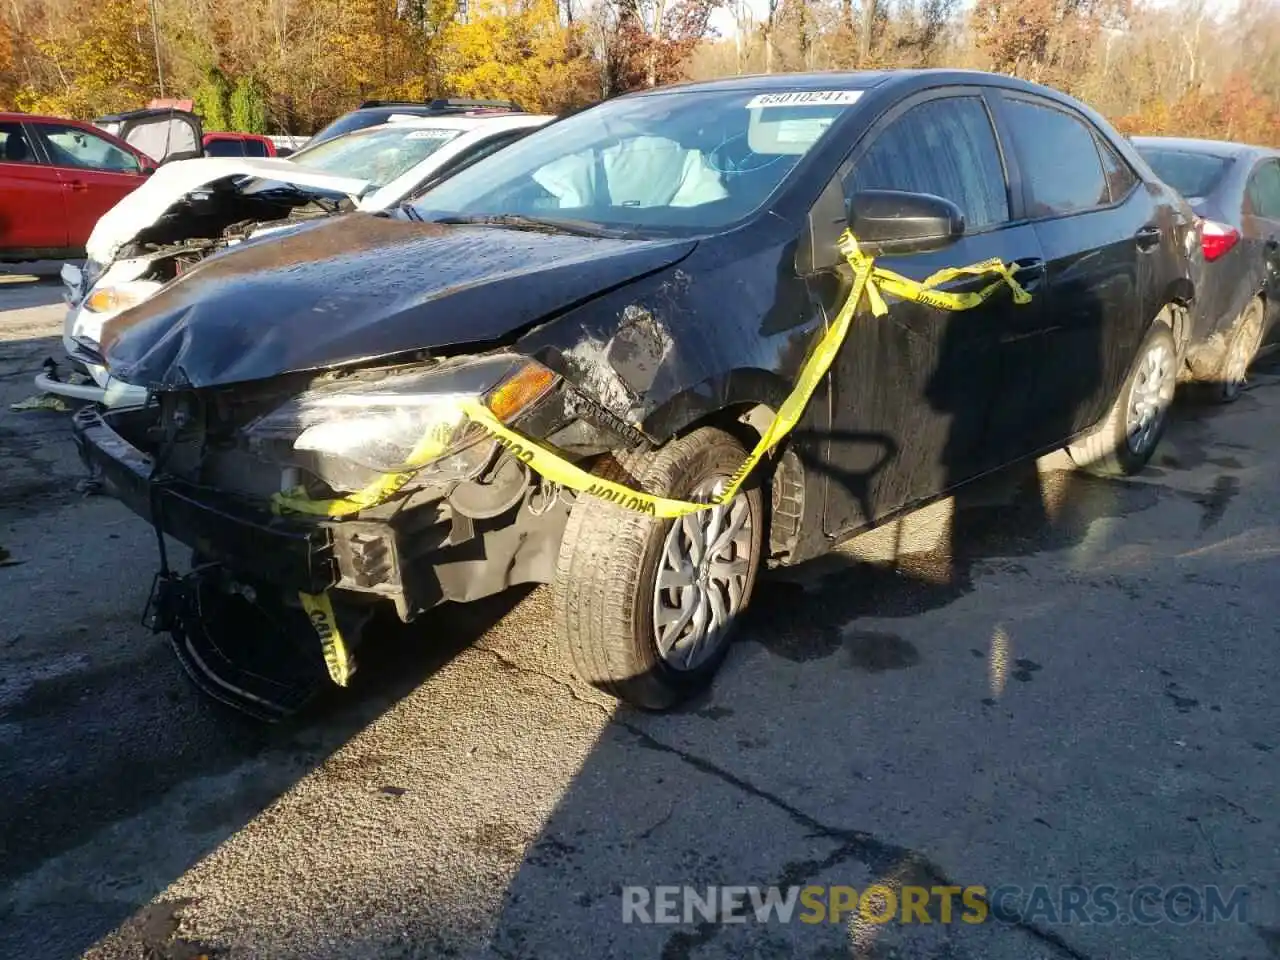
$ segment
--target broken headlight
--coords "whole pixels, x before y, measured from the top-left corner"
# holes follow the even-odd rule
[[[479,473],[490,460],[495,442],[463,415],[463,403],[481,401],[501,420],[508,423],[545,394],[555,382],[555,374],[535,362],[507,354],[438,368],[389,373],[377,378],[369,374],[302,394],[248,427],[250,440],[290,440],[295,450],[337,457],[382,474],[420,471],[439,480],[467,479]]]

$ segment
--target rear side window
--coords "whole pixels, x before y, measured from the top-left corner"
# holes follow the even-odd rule
[[[0,163],[24,163],[35,164],[40,162],[34,151],[33,147],[23,130],[21,125],[16,123],[0,123]]]
[[[1249,199],[1254,215],[1267,218],[1280,220],[1280,162],[1272,160],[1264,163],[1251,176],[1248,188]]]
[[[265,145],[260,140],[243,141],[244,155],[252,157],[268,157],[268,152]]]
[[[1136,147],[1161,180],[1188,199],[1206,197],[1214,191],[1233,161],[1229,158],[1202,153],[1145,146]]]
[[[1030,215],[1034,218],[1057,216],[1085,211],[1110,204],[1111,198],[1093,133],[1085,123],[1061,110],[1018,99],[1008,99],[1006,103],[1009,120],[1018,149],[1022,174],[1030,187]]]
[[[987,110],[979,97],[964,96],[931,100],[909,109],[877,135],[844,182],[846,196],[861,190],[895,190],[932,194],[955,202],[964,214],[968,230],[976,230],[1009,220],[1007,189],[999,149]]]
[[[1113,203],[1123,200],[1137,183],[1138,177],[1129,165],[1112,147],[1104,138],[1099,137],[1097,143],[1103,166],[1106,180],[1109,189],[1110,199]]]

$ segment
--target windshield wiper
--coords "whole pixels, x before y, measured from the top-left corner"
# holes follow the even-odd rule
[[[575,220],[537,218],[511,214],[496,215],[452,216],[437,219],[432,222],[450,225],[470,225],[495,226],[535,231],[563,233],[573,235],[594,237],[613,236],[614,232],[585,221]]]

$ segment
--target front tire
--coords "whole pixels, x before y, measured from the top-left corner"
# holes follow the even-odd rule
[[[1088,432],[1068,445],[1067,452],[1078,467],[1101,476],[1128,476],[1138,472],[1148,463],[1165,429],[1175,389],[1177,366],[1174,340],[1169,327],[1162,322],[1156,322],[1145,339],[1133,367],[1104,419]]]
[[[613,696],[645,710],[668,709],[707,687],[727,654],[737,622],[748,605],[759,566],[765,517],[759,485],[753,477],[732,502],[676,520],[657,519],[583,494],[574,505],[563,538],[554,590],[556,616],[568,663],[579,677]],[[731,434],[704,426],[654,452],[605,461],[595,472],[605,479],[676,498],[705,501],[725,483],[746,457],[744,448]]]

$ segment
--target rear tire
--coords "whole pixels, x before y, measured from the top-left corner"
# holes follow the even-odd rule
[[[568,663],[581,679],[628,703],[650,711],[670,708],[707,687],[727,654],[737,622],[748,604],[759,566],[765,517],[759,482],[755,477],[729,504],[676,520],[657,519],[582,494],[574,505],[563,537],[554,589],[556,616]],[[654,452],[605,461],[595,473],[605,479],[676,498],[704,500],[744,462],[745,450],[730,433],[704,426]]]
[[[1173,336],[1167,325],[1158,321],[1153,326],[1145,339],[1131,370],[1108,413],[1100,423],[1068,445],[1066,449],[1073,462],[1080,468],[1101,476],[1127,476],[1138,472],[1148,463],[1166,427],[1175,387],[1177,366]]]
[[[1265,304],[1259,297],[1255,297],[1247,304],[1234,325],[1218,370],[1214,379],[1215,399],[1221,403],[1230,403],[1240,398],[1247,381],[1247,373],[1261,344],[1265,314]]]

